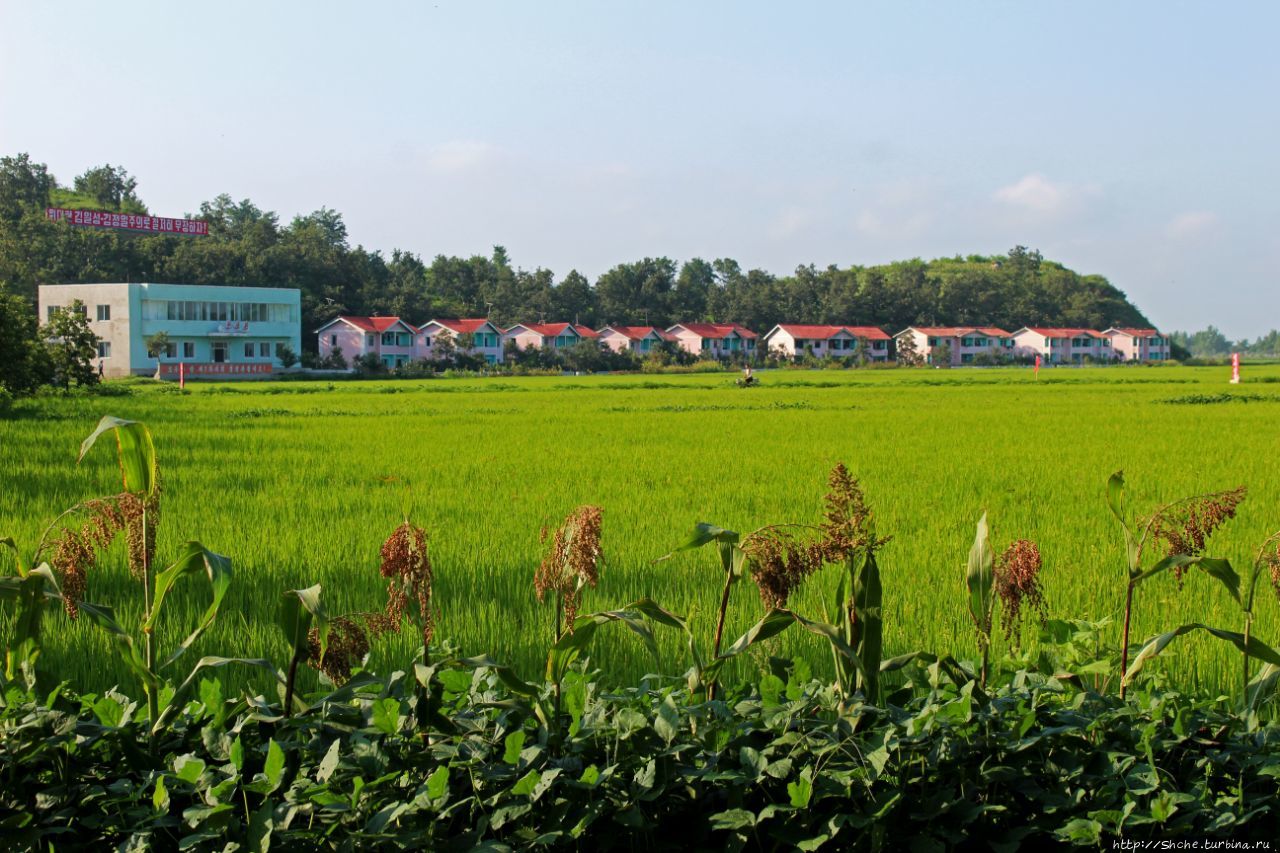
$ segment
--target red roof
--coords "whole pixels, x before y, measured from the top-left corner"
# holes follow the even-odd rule
[[[1141,329],[1137,328],[1112,328],[1102,334],[1115,333],[1120,333],[1134,337],[1154,337],[1159,335],[1159,331],[1155,329],[1145,328]]]
[[[601,334],[606,331],[612,331],[622,335],[633,340],[640,340],[652,334],[654,334],[663,339],[669,338],[662,330],[652,326],[621,326],[611,325],[598,330]]]
[[[383,332],[398,324],[404,325],[410,329],[414,328],[397,317],[374,317],[342,315],[335,319],[345,321],[365,331],[376,332]]]
[[[563,334],[567,330],[571,329],[583,338],[597,338],[599,334],[585,326],[568,323],[539,324],[531,323],[516,324],[545,337],[557,337]],[[508,331],[517,327],[513,326]]]
[[[736,332],[740,338],[751,339],[758,338],[757,334],[742,326],[737,324],[680,323],[672,326],[667,331],[677,328],[682,328],[701,337],[716,339],[727,337],[731,332]]]
[[[1010,333],[997,327],[932,327],[912,326],[911,329],[930,336],[949,337],[958,337],[977,332],[991,336],[1008,337]]]
[[[482,318],[468,318],[464,319],[436,319],[429,321],[444,327],[457,334],[474,333],[487,324],[489,324],[489,320]]]
[[[1098,338],[1105,336],[1101,333],[1093,330],[1080,328],[1055,328],[1033,327],[1026,327],[1026,329],[1046,337],[1054,338],[1073,337],[1077,337],[1083,335]]]
[[[855,326],[779,324],[778,328],[784,330],[795,338],[814,339],[830,339],[841,332],[845,332],[857,338],[876,340],[888,340],[890,336],[877,327]]]

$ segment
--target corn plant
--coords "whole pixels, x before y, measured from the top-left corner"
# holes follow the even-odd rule
[[[214,621],[231,582],[231,561],[194,541],[187,542],[173,563],[158,571],[154,564],[156,519],[159,507],[159,478],[154,445],[149,430],[142,423],[106,416],[82,443],[79,456],[81,461],[101,437],[111,432],[115,440],[123,490],[119,495],[82,502],[63,513],[48,526],[29,563],[18,559],[19,576],[3,585],[5,598],[18,598],[21,608],[15,646],[10,648],[6,670],[17,660],[30,668],[38,652],[41,598],[60,602],[71,619],[83,616],[106,633],[122,663],[141,682],[153,731],[161,724],[159,697],[164,681],[160,671],[180,658]],[[127,540],[130,568],[142,585],[143,611],[137,637],[121,624],[110,607],[85,600],[87,570],[96,562],[96,554],[122,532]],[[163,660],[158,662],[156,628],[165,599],[180,580],[202,574],[208,581],[211,601],[193,629]],[[78,529],[73,522],[85,519]]]
[[[1233,644],[1246,658],[1255,657],[1269,664],[1280,665],[1280,654],[1266,644],[1247,634],[1252,615],[1252,588],[1258,578],[1256,561],[1248,591],[1229,560],[1202,556],[1206,540],[1220,525],[1234,516],[1236,508],[1245,495],[1245,488],[1190,497],[1160,507],[1146,521],[1136,525],[1127,520],[1124,511],[1124,478],[1122,472],[1115,472],[1108,481],[1107,499],[1110,509],[1121,525],[1126,548],[1127,582],[1121,648],[1121,672],[1120,697],[1124,699],[1129,685],[1149,660],[1161,653],[1173,640],[1198,630]],[[1134,593],[1139,584],[1165,571],[1173,571],[1179,582],[1189,568],[1195,568],[1220,582],[1245,613],[1246,633],[1238,633],[1200,623],[1189,623],[1161,633],[1146,641],[1130,663],[1129,642]],[[1145,548],[1153,542],[1164,542],[1167,554],[1148,567],[1143,566]],[[1248,685],[1246,663],[1246,691]]]

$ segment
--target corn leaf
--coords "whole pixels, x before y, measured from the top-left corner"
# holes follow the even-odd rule
[[[966,582],[969,594],[968,605],[972,621],[979,632],[984,636],[990,634],[994,598],[993,594],[994,582],[994,554],[989,539],[989,529],[985,511],[977,524],[975,538],[969,554],[966,578]]]
[[[125,491],[149,497],[155,494],[157,486],[156,454],[151,434],[145,424],[104,415],[94,431],[82,443],[77,462],[81,461],[100,436],[109,431],[113,431],[116,439],[118,459]]]
[[[1280,653],[1255,637],[1245,638],[1243,634],[1213,627],[1199,623],[1188,623],[1149,639],[1138,653],[1123,676],[1123,683],[1129,684],[1149,661],[1160,654],[1174,640],[1191,632],[1199,630],[1230,643],[1247,656],[1255,658],[1269,664],[1280,666]]]
[[[231,583],[231,559],[210,551],[198,542],[189,540],[178,560],[157,574],[154,600],[151,612],[144,625],[144,630],[153,630],[165,597],[179,579],[203,572],[210,584],[212,599],[197,626],[168,657],[161,666],[167,666],[181,656],[214,620]]]

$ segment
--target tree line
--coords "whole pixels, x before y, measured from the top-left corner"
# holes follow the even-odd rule
[[[1221,358],[1236,352],[1251,358],[1280,358],[1280,330],[1273,329],[1267,334],[1250,341],[1247,337],[1236,340],[1229,339],[1212,324],[1205,329],[1196,332],[1174,331],[1169,333],[1169,339],[1175,350],[1181,349],[1187,357],[1200,358]]]
[[[503,326],[523,321],[574,321],[595,327],[611,324],[668,326],[676,322],[736,322],[763,333],[779,322],[875,325],[895,331],[909,325],[993,324],[1013,330],[1024,325],[1082,326],[1150,325],[1144,315],[1102,275],[1083,275],[1020,245],[1003,255],[981,255],[842,267],[801,265],[788,275],[741,267],[733,258],[675,260],[656,256],[618,264],[592,281],[575,269],[559,277],[547,268],[518,268],[500,244],[487,256],[460,257],[440,254],[428,261],[414,252],[394,248],[389,254],[351,244],[341,213],[326,207],[283,223],[278,214],[224,194],[202,203],[193,215],[209,223],[209,236],[197,238],[82,228],[47,220],[43,210],[50,205],[147,214],[135,181],[123,167],[107,165],[90,169],[65,187],[42,165],[21,154],[0,159],[0,288],[33,302],[38,283],[137,281],[294,287],[301,291],[303,340],[308,349],[315,346],[313,331],[337,314],[394,314],[419,324],[433,317],[486,316]]]

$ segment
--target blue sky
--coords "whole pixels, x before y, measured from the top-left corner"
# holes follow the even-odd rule
[[[847,265],[1033,247],[1079,271],[1106,275],[1165,329],[1218,325],[1229,337],[1256,336],[1280,324],[1280,172],[1276,165],[1280,64],[1273,46],[1280,5],[1259,3],[960,3],[500,2],[450,0],[416,3],[35,3],[0,0],[0,153],[28,152],[64,181],[104,161],[127,167],[153,213],[178,215],[223,191],[289,217],[327,205],[343,212],[353,243],[423,255],[484,253],[500,242],[519,266],[598,274],[613,264],[649,256],[731,258],[784,275],[804,263]]]

